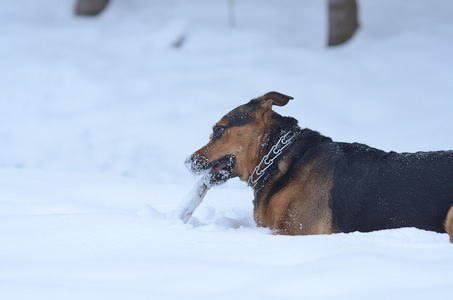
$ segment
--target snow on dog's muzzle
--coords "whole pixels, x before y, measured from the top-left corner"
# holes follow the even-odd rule
[[[207,158],[202,155],[195,153],[186,159],[185,164],[188,169],[194,173],[198,175],[203,174],[207,174],[210,184],[215,185],[223,183],[228,180],[231,176],[236,160],[235,155],[227,155],[215,161],[209,162]]]
[[[185,160],[185,164],[186,168],[190,170],[192,172],[199,175],[200,174],[207,170],[208,166],[208,159],[204,156],[197,153],[194,153],[194,154],[190,156]]]

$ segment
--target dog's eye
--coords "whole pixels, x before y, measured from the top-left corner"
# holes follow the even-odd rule
[[[221,137],[225,131],[225,127],[220,126],[216,126],[215,128],[214,126],[213,133],[213,138],[217,139]]]

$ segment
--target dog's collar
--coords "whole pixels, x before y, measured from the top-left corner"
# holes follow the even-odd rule
[[[290,145],[292,140],[301,132],[299,131],[293,133],[289,131],[281,137],[275,145],[273,145],[269,152],[262,158],[261,162],[257,165],[246,183],[253,188],[255,188],[258,182],[263,176],[265,172],[274,162],[277,157],[280,156],[284,149]],[[255,175],[259,176],[255,179],[253,179]]]

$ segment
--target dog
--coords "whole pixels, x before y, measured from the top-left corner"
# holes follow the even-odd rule
[[[208,143],[189,157],[185,162],[194,173],[208,173],[209,186],[219,185],[234,177],[238,177],[254,189],[254,218],[258,226],[270,228],[275,234],[294,235],[304,235],[361,232],[407,227],[414,227],[425,230],[448,233],[453,243],[453,151],[443,151],[408,153],[385,152],[363,144],[337,142],[313,130],[300,128],[296,119],[282,116],[272,110],[273,106],[284,106],[293,98],[277,92],[270,92],[228,112],[214,127]]]

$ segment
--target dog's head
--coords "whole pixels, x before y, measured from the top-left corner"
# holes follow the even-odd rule
[[[262,96],[234,109],[223,117],[215,125],[208,144],[203,147],[190,156],[185,162],[191,170],[196,173],[200,173],[205,172],[209,173],[210,184],[214,185],[223,183],[229,179],[234,177],[238,177],[242,180],[246,182],[255,167],[259,162],[262,155],[263,142],[266,138],[266,134],[269,134],[269,128],[274,120],[276,113],[272,111],[272,105],[285,106],[292,97],[275,92],[270,92]]]

